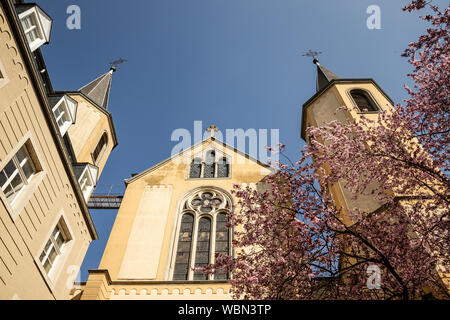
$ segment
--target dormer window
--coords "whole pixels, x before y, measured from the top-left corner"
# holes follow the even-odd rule
[[[50,34],[52,22],[51,18],[38,6],[35,4],[17,4],[17,9],[24,33],[27,41],[31,50],[34,51],[42,45],[49,42],[50,38]]]
[[[78,103],[73,99],[66,95],[62,96],[57,96],[49,97],[50,105],[52,106],[52,110],[59,128],[61,135],[64,136],[70,126],[75,122]]]
[[[94,166],[90,164],[80,164],[74,164],[74,169],[78,178],[78,181],[84,197],[85,201],[87,202],[92,192],[95,187],[97,182],[98,172],[98,167]]]
[[[203,179],[224,178],[228,178],[230,175],[230,166],[228,158],[225,156],[218,156],[214,150],[210,150],[205,153],[204,160],[199,157],[195,157],[192,161],[190,165],[189,172],[189,178],[192,179],[205,178]]]
[[[369,93],[364,90],[356,89],[350,91],[350,94],[353,99],[354,102],[358,108],[360,112],[376,112],[379,110]]]
[[[25,34],[28,42],[30,44],[37,40],[41,38],[39,32],[39,30],[37,26],[36,20],[33,14],[31,14],[21,19],[21,20],[24,31]]]

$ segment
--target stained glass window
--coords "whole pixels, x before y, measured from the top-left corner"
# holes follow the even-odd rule
[[[192,238],[194,218],[193,214],[184,214],[182,218],[181,223],[179,234],[177,251],[176,256],[175,270],[174,271],[173,280],[188,280],[189,267],[189,263],[190,259]]]
[[[190,178],[200,178],[201,176],[201,167],[202,165],[201,160],[200,158],[196,158],[192,161],[190,169]]]
[[[178,235],[178,243],[175,249],[174,259],[175,261],[172,280],[207,280],[211,278],[200,271],[191,268],[203,268],[211,263],[215,254],[220,253],[228,255],[230,248],[230,231],[227,227],[227,213],[231,208],[231,202],[230,198],[214,188],[202,188],[187,196],[185,201],[182,205],[183,211],[181,218]],[[228,273],[225,271],[213,277],[219,280],[224,280],[228,278]],[[215,243],[215,249],[212,248]]]
[[[215,247],[215,254],[222,254],[229,255],[229,230],[226,225],[227,225],[227,217],[226,213],[219,213],[216,218],[216,224]],[[228,278],[226,271],[222,271],[215,274],[214,277],[215,280],[224,280]]]
[[[210,257],[210,247],[211,225],[211,220],[203,216],[199,221],[198,227],[197,244],[196,246],[195,265],[196,268],[204,267],[210,263],[209,259]],[[194,274],[194,280],[206,280],[209,278],[204,273],[200,271],[196,271]]]
[[[204,178],[214,178],[215,174],[215,152],[213,151],[209,151],[206,156],[205,163],[204,174]]]
[[[228,165],[227,160],[224,156],[224,158],[221,158],[218,162],[218,177],[228,177],[229,175],[229,163]]]

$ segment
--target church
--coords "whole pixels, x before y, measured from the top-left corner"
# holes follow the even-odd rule
[[[216,253],[234,254],[231,244],[233,236],[232,230],[226,228],[226,213],[230,210],[239,210],[236,199],[231,192],[234,184],[264,190],[264,177],[276,172],[273,168],[216,139],[214,126],[210,126],[210,136],[194,146],[126,180],[126,191],[98,269],[89,271],[89,280],[74,292],[74,298],[89,299],[131,300],[146,299],[200,299],[231,299],[227,282],[228,274],[218,274],[206,276],[194,269],[214,262]],[[317,91],[303,106],[301,137],[305,139],[305,129],[310,126],[319,126],[337,118],[335,112],[341,105],[353,105],[355,112],[350,114],[338,113],[338,121],[352,121],[364,114],[370,118],[383,108],[393,108],[393,102],[373,79],[341,79],[314,59],[317,69]],[[359,198],[356,203],[344,188],[338,184],[331,190],[339,205],[348,209],[358,206],[367,210],[374,210],[381,205],[372,198]]]

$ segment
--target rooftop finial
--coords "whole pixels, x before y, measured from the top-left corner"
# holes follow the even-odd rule
[[[220,130],[213,124],[208,128],[207,127],[207,131],[210,131],[211,133],[211,137],[214,138],[215,138],[215,131],[216,131]]]
[[[318,61],[317,56],[321,54],[323,52],[319,51],[312,51],[310,48],[309,51],[306,53],[301,55],[304,56],[313,57],[313,63],[317,65],[319,65],[319,59]]]
[[[117,65],[122,64],[124,62],[129,61],[120,57],[119,59],[109,63],[111,66],[110,70],[113,72],[115,72],[117,68]]]

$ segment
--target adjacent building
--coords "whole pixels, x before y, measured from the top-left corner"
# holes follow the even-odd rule
[[[77,273],[90,243],[98,237],[86,204],[94,189],[111,151],[118,144],[112,118],[107,108],[113,69],[76,91],[54,91],[47,70],[40,47],[50,41],[52,20],[39,5],[16,0],[0,0],[0,251],[0,299],[68,299]]]

